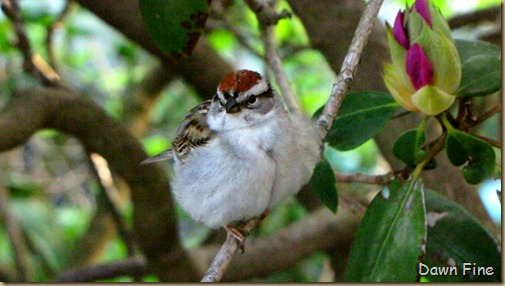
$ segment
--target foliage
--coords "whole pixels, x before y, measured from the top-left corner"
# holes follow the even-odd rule
[[[501,52],[499,47],[480,41],[455,39],[454,44],[461,63],[461,82],[454,92],[454,100],[435,113],[427,112],[417,127],[403,132],[397,139],[392,150],[393,154],[405,164],[405,169],[393,170],[396,180],[387,182],[368,207],[353,243],[345,276],[346,281],[391,281],[412,282],[418,280],[417,267],[420,262],[430,266],[451,266],[469,262],[492,267],[497,273],[493,276],[428,276],[422,278],[438,282],[497,281],[501,274],[500,254],[493,237],[480,222],[461,206],[431,190],[424,189],[421,176],[426,170],[437,169],[434,155],[446,156],[455,168],[460,168],[464,179],[471,184],[478,184],[492,177],[497,170],[496,153],[502,150],[491,137],[499,126],[490,124],[493,113],[476,113],[477,105],[487,99],[494,98],[501,87]],[[69,260],[82,237],[93,229],[90,223],[97,208],[99,191],[95,179],[89,175],[86,155],[78,143],[57,132],[47,131],[38,134],[21,149],[6,153],[12,164],[0,162],[4,184],[10,192],[10,204],[31,246],[30,262],[36,270],[34,276],[36,281],[52,281],[56,275],[69,269],[72,264]],[[84,9],[76,8],[62,24],[54,43],[55,56],[59,72],[71,87],[85,91],[113,117],[126,123],[135,111],[128,107],[133,92],[155,63],[155,59],[121,34],[102,23]],[[338,213],[339,196],[334,173],[343,171],[355,173],[387,172],[378,165],[380,155],[372,139],[393,120],[402,120],[403,110],[391,94],[375,91],[365,91],[348,94],[325,140],[324,158],[316,167],[310,186],[316,195],[332,211]],[[238,66],[249,66],[264,72],[263,48],[254,14],[242,1],[230,1],[226,21],[245,35],[246,43],[241,42],[237,34],[221,24],[204,31],[203,24],[209,13],[209,0],[180,1],[139,0],[144,22],[159,49],[167,53],[189,53],[199,37],[205,37],[218,54]],[[304,112],[319,115],[336,78],[323,55],[316,49],[310,47],[310,38],[298,17],[278,22],[276,28],[278,47],[286,70]],[[153,130],[138,135],[147,153],[154,154],[168,148],[178,123],[187,110],[200,101],[199,96],[181,79],[175,78],[162,90],[148,116]],[[9,99],[11,89],[39,84],[21,72],[22,56],[13,44],[14,33],[8,19],[0,17],[0,109]],[[47,59],[46,29],[58,16],[64,1],[46,1],[37,4],[33,1],[20,1],[28,34],[36,53]],[[305,217],[308,211],[293,199],[274,210],[253,235],[268,236]],[[293,281],[316,281],[325,261],[330,260],[329,253],[316,253],[290,269],[263,279],[270,282]],[[198,248],[214,236],[211,231],[196,224],[178,207],[180,238],[186,248]],[[102,251],[96,250],[95,263],[121,260],[129,255],[123,237],[116,235],[107,239]],[[0,229],[0,269],[15,270],[15,260],[4,225]],[[121,216],[131,230],[133,207],[123,197],[119,202]],[[453,13],[453,4],[448,1],[434,1],[444,15]],[[421,39],[422,45],[429,46],[437,36],[425,31]],[[431,121],[442,131],[432,135],[426,125]],[[132,281],[131,277],[106,280],[111,282]],[[286,1],[281,1],[275,9],[290,8]],[[142,281],[157,281],[157,277],[145,276]],[[448,75],[440,72],[441,82]]]
[[[209,4],[210,1],[204,0],[172,1],[152,0],[140,0],[139,3],[141,13],[146,24],[154,39],[162,51],[167,52],[173,52],[189,54],[194,47],[202,31],[210,9]]]
[[[376,196],[369,207],[359,227],[349,258],[349,265],[347,269],[345,279],[350,282],[413,282],[417,275],[415,271],[418,264],[418,259],[422,254],[426,240],[425,236],[426,232],[424,198],[424,191],[420,182],[413,181],[402,185],[397,181],[392,181],[388,190]]]

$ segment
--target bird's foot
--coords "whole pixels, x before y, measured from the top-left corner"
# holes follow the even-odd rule
[[[270,213],[268,212],[270,211],[266,210],[258,217],[259,221],[261,221]]]
[[[244,222],[241,222],[237,225],[226,225],[225,228],[228,234],[232,236],[237,239],[240,250],[241,248],[241,253],[245,253],[245,247],[244,243],[245,239],[249,234],[249,231],[245,230],[251,228],[250,224],[252,223],[255,226],[259,224],[268,214],[268,210],[265,210],[263,213],[256,217],[251,218],[251,219]]]
[[[228,234],[232,236],[237,239],[239,248],[240,248],[242,254],[243,253],[245,252],[245,248],[244,243],[246,237],[248,236],[249,232],[245,230],[238,226],[226,225],[225,228]]]

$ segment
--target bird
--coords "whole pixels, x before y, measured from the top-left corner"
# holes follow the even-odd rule
[[[219,83],[215,94],[212,99],[203,102],[189,111],[182,120],[172,143],[172,148],[146,160],[141,164],[146,164],[168,159],[173,160],[174,173],[171,181],[172,191],[177,202],[194,220],[214,229],[222,226],[242,244],[247,234],[242,227],[244,222],[252,218],[263,218],[268,211],[288,197],[297,193],[303,185],[309,182],[315,166],[321,157],[321,141],[317,128],[309,118],[297,113],[288,113],[280,97],[265,77],[254,71],[244,69],[235,71],[225,76]]]

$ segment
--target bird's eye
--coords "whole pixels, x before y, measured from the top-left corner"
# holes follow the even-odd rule
[[[255,95],[251,95],[247,100],[247,102],[249,105],[253,105],[257,103],[258,100],[256,96]]]

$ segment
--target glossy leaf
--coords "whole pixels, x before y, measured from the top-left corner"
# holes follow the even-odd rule
[[[470,41],[470,40],[455,39],[455,45],[460,57],[461,63],[463,64],[472,57],[479,55],[485,55],[495,57],[501,57],[501,49],[497,46],[486,42],[475,40]]]
[[[443,269],[438,267],[449,267],[453,266],[457,268],[457,275],[427,275],[426,278],[432,282],[497,282],[501,281],[501,255],[498,244],[493,237],[483,226],[480,222],[469,213],[466,209],[442,195],[431,190],[426,190],[426,202],[428,229],[426,251],[425,259],[423,263],[429,268],[436,267],[436,271]],[[463,263],[472,263],[466,267],[469,268],[475,263],[477,267],[492,267],[494,275],[471,275],[472,271],[468,271],[463,272]],[[427,270],[423,266],[421,269],[423,273]]]
[[[404,132],[400,136],[395,143],[393,147],[393,152],[395,156],[404,162],[408,166],[414,168],[425,155],[425,151],[420,149],[425,140],[424,132],[417,129],[412,129]]]
[[[409,182],[401,186],[396,180],[389,188],[390,192],[387,198],[383,197],[384,192],[380,193],[375,197],[367,211],[358,229],[354,243],[351,249],[345,278],[345,282],[412,282],[416,281],[419,258],[423,253],[424,243],[426,237],[425,214],[423,188],[420,182],[413,184]]]
[[[147,27],[152,37],[160,50],[166,53],[179,53],[190,54],[194,47],[202,31],[210,10],[209,5],[210,0],[139,0],[139,5],[142,16]]]
[[[498,91],[501,87],[502,76],[501,69],[501,59],[500,57],[485,55],[476,55],[464,62],[462,66],[462,82],[458,89],[457,94],[464,97],[479,96],[485,96]]]
[[[466,181],[471,184],[477,184],[490,177],[493,173],[495,162],[495,153],[491,145],[482,140],[460,131],[453,129],[448,131],[449,132],[446,142],[446,152],[451,163],[456,166],[460,166],[468,162],[468,164],[463,168],[462,173]]]
[[[342,104],[339,112],[333,124],[326,137],[327,142],[336,149],[342,151],[354,149],[364,143],[375,135],[386,125],[390,118],[399,107],[399,106],[394,100],[391,95],[377,92],[362,92],[348,94]]]
[[[323,203],[332,211],[336,213],[338,205],[338,197],[337,190],[335,184],[335,176],[330,164],[327,160],[323,158],[316,166],[312,177],[309,183],[311,187],[316,193]]]

